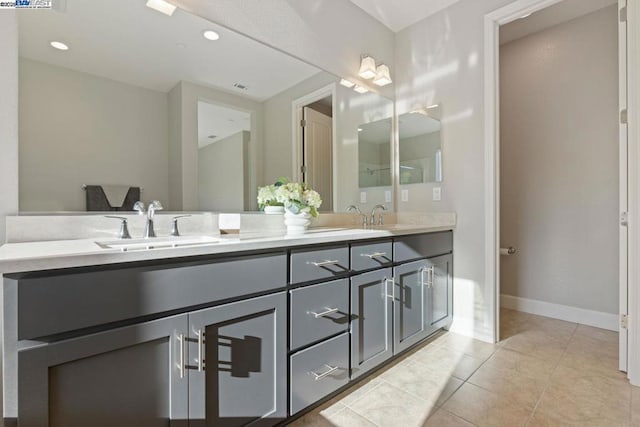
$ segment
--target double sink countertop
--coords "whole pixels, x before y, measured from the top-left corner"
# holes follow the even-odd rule
[[[305,234],[295,235],[287,235],[283,230],[242,232],[238,234],[202,235],[182,236],[178,238],[164,237],[145,239],[125,239],[103,238],[10,243],[0,246],[0,274],[68,268],[187,257],[273,249],[318,244],[335,243],[450,230],[455,227],[455,214],[452,221],[437,222],[429,224],[398,224],[366,229],[334,227],[324,227],[310,228]]]

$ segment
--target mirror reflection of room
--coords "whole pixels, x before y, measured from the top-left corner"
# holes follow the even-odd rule
[[[399,150],[400,164],[399,177],[400,184],[408,184],[442,182],[442,154],[440,132],[440,122],[431,116],[423,109],[400,115],[398,119],[399,127]]]
[[[330,144],[307,149],[305,160],[309,173],[304,178],[322,194],[324,211],[342,211],[358,199],[356,125],[380,114],[389,115],[394,103],[372,92],[363,95],[337,85],[341,78],[178,8],[170,19],[138,2],[126,0],[95,2],[68,0],[52,10],[19,14],[19,115],[20,211],[88,211],[85,187],[139,189],[141,201],[159,200],[167,211],[244,211],[257,209],[257,187],[272,183],[281,176],[302,182],[293,147],[296,142],[294,101],[333,85],[333,106]],[[242,115],[243,126],[228,132],[235,111]],[[68,50],[53,49],[50,40],[64,39]],[[222,137],[236,136],[238,145],[229,145]],[[327,100],[316,100],[315,110],[326,115],[320,108]]]

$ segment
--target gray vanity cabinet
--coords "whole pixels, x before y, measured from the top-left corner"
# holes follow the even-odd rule
[[[453,316],[453,254],[449,254],[438,257],[428,259],[428,261],[432,276],[427,279],[429,284],[427,290],[428,326],[432,331],[449,326],[452,320]]]
[[[394,354],[401,352],[441,328],[446,327],[451,323],[453,306],[452,301],[453,292],[452,285],[452,254],[407,263],[394,267]]]
[[[392,336],[392,268],[387,268],[351,277],[351,377],[355,378],[360,376],[389,358],[393,355]]]
[[[188,326],[188,316],[184,314],[45,345],[18,351],[18,414],[20,426],[63,426],[67,427],[84,426],[104,426],[129,425],[139,427],[172,426],[186,426],[188,413],[188,379],[180,374],[181,346],[179,336]]]
[[[432,331],[428,319],[428,300],[430,273],[430,264],[427,259],[403,264],[394,268],[393,294],[394,298],[394,353],[397,354],[428,336]]]
[[[270,426],[282,421],[287,417],[287,327],[286,318],[287,300],[285,292],[251,299],[190,313],[189,318],[188,356],[189,398],[189,426]]]

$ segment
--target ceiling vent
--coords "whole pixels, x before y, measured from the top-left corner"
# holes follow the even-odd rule
[[[214,139],[218,136],[216,135],[210,135],[206,138],[213,139]]]
[[[244,90],[248,90],[248,88],[247,86],[240,83],[235,83],[233,86],[239,89]]]

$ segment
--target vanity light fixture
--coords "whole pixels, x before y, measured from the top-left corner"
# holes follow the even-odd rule
[[[361,59],[361,63],[360,68],[358,74],[361,77],[365,79],[373,79],[376,75],[376,66],[374,58],[365,54]]]
[[[373,81],[373,83],[379,86],[385,86],[392,83],[388,66],[384,64],[380,64],[376,70],[376,75]]]
[[[353,88],[351,87],[355,86],[355,83],[354,83],[349,80],[345,79],[341,79],[340,82],[341,85],[348,88]]]
[[[440,107],[440,105],[438,104],[434,104],[426,107],[421,107],[414,109],[409,112],[411,114],[419,114],[427,116],[431,116],[429,110],[436,109]]]
[[[353,89],[355,91],[358,93],[363,94],[368,92],[369,90],[363,86],[355,85]]]
[[[202,32],[204,38],[208,40],[213,41],[219,40],[220,36],[216,31],[210,30],[206,30]]]
[[[170,3],[164,0],[149,0],[146,2],[146,6],[157,11],[169,16],[172,16],[176,9],[176,7]]]
[[[69,46],[64,43],[59,41],[51,41],[50,44],[52,47],[58,50],[65,51],[69,50]]]

